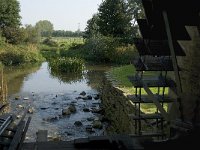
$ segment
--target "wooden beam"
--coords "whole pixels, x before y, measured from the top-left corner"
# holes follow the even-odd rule
[[[179,100],[179,104],[177,100],[175,100],[175,104],[178,109],[179,106],[179,111],[181,115],[182,116],[180,116],[183,121],[184,119],[182,112],[180,111],[181,107],[181,101],[182,89],[180,76],[178,68],[177,60],[176,58],[175,51],[173,43],[173,38],[171,33],[170,26],[167,13],[164,9],[163,14],[163,16],[165,24],[168,40],[168,42],[169,46],[172,59],[173,66],[174,70],[175,78],[177,90],[177,96],[178,98],[177,99]]]
[[[166,121],[170,121],[169,116],[165,110],[157,99],[149,88],[145,82],[144,84],[144,88],[146,92],[147,93],[150,100],[153,101],[153,102],[156,106],[160,112],[162,116],[163,116]]]
[[[19,122],[21,123],[19,124],[16,132],[8,149],[9,150],[16,150],[18,147],[19,143],[20,143],[23,132],[24,127],[25,125],[25,121],[21,121],[23,122]]]
[[[31,120],[31,116],[30,118],[29,116],[25,126],[21,139],[18,149],[21,150],[23,144],[26,134],[27,131]]]

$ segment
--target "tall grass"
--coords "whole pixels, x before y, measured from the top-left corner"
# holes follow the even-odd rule
[[[51,59],[49,62],[50,69],[53,71],[56,71],[68,73],[73,73],[71,72],[75,73],[82,72],[84,68],[84,61],[82,59],[67,57],[61,57],[63,58],[59,58]]]
[[[30,44],[28,45],[17,45],[3,44],[5,45],[1,45],[0,54],[0,61],[5,65],[18,65],[28,63],[34,63],[43,61],[44,59],[40,53],[37,46],[35,45]]]

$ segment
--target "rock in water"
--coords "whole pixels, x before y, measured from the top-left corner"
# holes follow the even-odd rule
[[[76,107],[75,106],[71,104],[68,109],[73,113],[77,112],[76,111]]]
[[[82,126],[83,125],[82,122],[78,121],[77,121],[73,124],[76,126]]]
[[[72,112],[68,109],[70,108],[64,108],[62,111],[62,115],[71,115]]]
[[[96,120],[93,122],[93,123],[92,127],[98,129],[102,129],[103,127],[102,123],[100,121]]]
[[[85,96],[86,94],[85,90],[84,92],[83,90],[79,95]]]
[[[68,108],[64,108],[62,111],[62,115],[71,115],[71,114],[76,112],[76,107],[74,105],[70,105]]]
[[[83,108],[83,111],[86,112],[90,112],[89,108]]]
[[[16,96],[15,99],[15,100],[19,100],[20,98],[20,96]]]
[[[88,100],[92,100],[92,96],[90,95],[88,95],[87,98]]]

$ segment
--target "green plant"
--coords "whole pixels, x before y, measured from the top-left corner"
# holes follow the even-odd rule
[[[61,58],[51,59],[49,63],[49,64],[51,71],[65,72],[66,73],[72,72],[76,73],[78,72],[82,72],[84,68],[84,61],[80,59],[76,58],[67,57],[63,57]]]
[[[52,47],[57,47],[58,46],[57,42],[56,42],[50,38],[45,38],[47,39],[43,39],[45,40],[41,43]]]
[[[5,45],[1,47],[0,54],[0,61],[5,65],[18,65],[28,63],[34,63],[43,61],[45,59],[42,56],[39,52],[37,48],[37,46],[33,45],[20,45],[16,46],[16,45],[5,44]]]

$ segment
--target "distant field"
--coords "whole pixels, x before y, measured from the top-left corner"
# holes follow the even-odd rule
[[[68,44],[72,43],[76,43],[79,44],[84,43],[84,39],[81,37],[51,37],[53,41],[54,41],[60,44],[64,43]],[[44,38],[43,36],[42,41],[47,38],[45,36]]]

